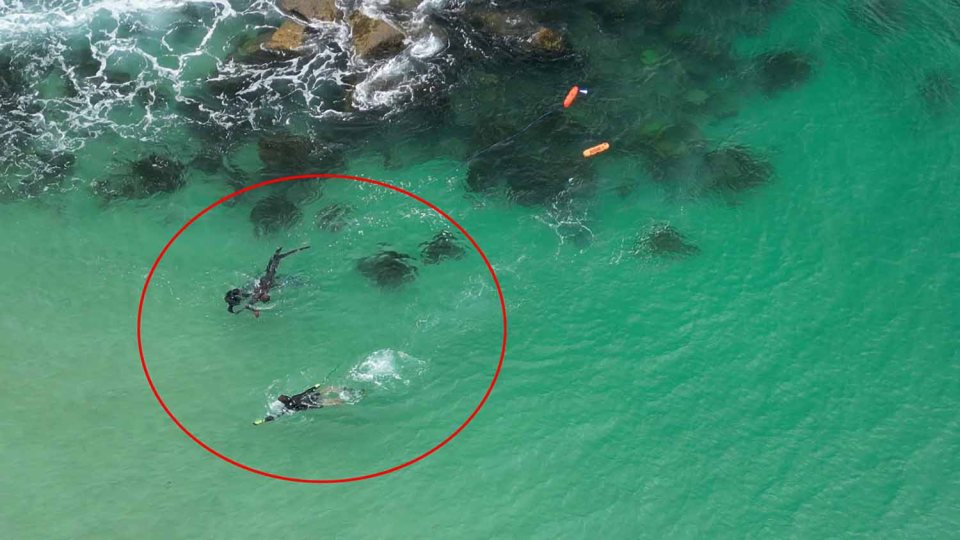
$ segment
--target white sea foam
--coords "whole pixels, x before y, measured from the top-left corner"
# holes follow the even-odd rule
[[[188,4],[213,4],[226,13],[232,16],[233,10],[228,0],[106,0],[91,2],[79,0],[71,0],[40,2],[26,2],[15,0],[8,1],[0,0],[0,35],[10,37],[28,33],[37,33],[70,28],[81,29],[89,24],[102,12],[107,12],[116,17],[131,13],[148,13],[155,17],[164,10],[180,8]]]
[[[12,180],[34,178],[39,166],[34,151],[77,151],[92,139],[111,133],[132,141],[157,142],[185,123],[212,124],[228,130],[247,125],[255,129],[288,123],[307,116],[319,121],[332,118],[347,120],[356,112],[394,115],[440,84],[443,67],[453,62],[444,56],[449,38],[430,19],[428,14],[449,4],[444,0],[423,0],[414,12],[400,15],[381,12],[382,2],[371,0],[351,4],[386,20],[406,33],[405,49],[392,58],[370,62],[355,57],[347,22],[312,25],[299,57],[266,65],[241,64],[231,55],[239,37],[237,19],[245,21],[245,36],[270,27],[282,17],[274,0],[258,0],[246,5],[217,0],[0,0],[0,50],[15,57],[18,71],[26,75],[27,86],[18,98],[19,108],[0,120],[0,138],[18,141],[19,152],[0,154],[0,172]],[[228,86],[221,98],[208,91],[210,82]],[[186,117],[184,107],[199,112]],[[340,106],[345,98],[351,107]]]
[[[356,382],[369,383],[379,387],[389,388],[399,384],[406,386],[422,374],[426,367],[426,362],[403,352],[390,349],[381,349],[370,354],[349,371],[348,378]]]

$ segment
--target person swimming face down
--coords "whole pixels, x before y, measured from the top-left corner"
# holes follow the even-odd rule
[[[339,395],[345,391],[353,391],[347,388],[332,386],[323,387],[317,384],[294,396],[289,396],[282,394],[277,398],[278,408],[271,408],[271,414],[261,419],[254,421],[254,425],[258,425],[276,420],[280,417],[306,410],[342,405],[346,401]]]
[[[269,291],[275,285],[276,277],[276,272],[282,259],[292,254],[310,248],[305,246],[285,253],[281,253],[282,248],[277,248],[270,260],[263,276],[256,280],[253,292],[247,292],[237,288],[229,290],[224,296],[224,300],[228,305],[228,312],[235,314],[241,312],[235,309],[243,305],[243,309],[251,310],[255,317],[259,317],[260,311],[252,306],[258,302],[269,302],[271,298]]]

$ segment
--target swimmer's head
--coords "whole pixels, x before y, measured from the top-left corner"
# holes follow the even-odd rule
[[[226,293],[224,299],[228,306],[228,310],[230,313],[234,313],[233,308],[241,304],[243,300],[241,290],[238,288],[236,288],[231,290]]]
[[[279,395],[277,399],[284,405],[288,405],[291,401],[290,397],[285,395]]]
[[[271,298],[269,294],[265,293],[264,293],[260,295],[260,301],[265,302],[269,302]]]

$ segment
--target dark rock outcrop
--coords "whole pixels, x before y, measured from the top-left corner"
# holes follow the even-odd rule
[[[335,0],[280,0],[279,5],[280,9],[287,13],[311,22],[333,22],[341,18],[340,10],[337,8]]]
[[[270,64],[289,60],[301,55],[297,48],[302,43],[303,33],[303,27],[298,23],[291,21],[285,21],[284,24],[290,23],[284,28],[283,24],[276,30],[264,32],[249,38],[242,42],[233,53],[233,57],[240,63],[253,65],[258,64]],[[296,43],[298,30],[298,25],[300,43]]]
[[[291,54],[296,53],[303,43],[305,35],[305,26],[294,21],[287,20],[283,22],[279,28],[271,34],[263,44],[263,47],[269,50]]]
[[[349,20],[354,47],[358,56],[363,59],[372,60],[388,57],[399,53],[403,48],[404,34],[385,21],[371,18],[358,11],[351,14]]]

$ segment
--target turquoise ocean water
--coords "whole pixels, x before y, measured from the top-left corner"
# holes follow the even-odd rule
[[[180,103],[195,95],[212,68],[222,70],[237,36],[283,20],[266,2],[0,2],[2,68],[5,201],[0,206],[0,270],[7,286],[0,319],[0,455],[5,466],[0,494],[0,528],[7,539],[330,537],[339,538],[958,538],[960,527],[960,217],[960,6],[955,2],[687,2],[676,28],[690,28],[728,46],[733,69],[702,78],[679,76],[665,29],[636,23],[645,2],[630,3],[611,21],[591,2],[518,3],[563,30],[577,56],[527,67],[470,59],[469,47],[452,46],[435,58],[459,67],[436,72],[412,62],[396,93],[355,91],[345,116],[329,115],[326,80],[354,64],[298,65],[300,81],[245,102],[242,92],[226,99],[220,122],[264,113],[247,132],[210,135],[187,124]],[[388,476],[351,484],[301,485],[265,478],[231,467],[200,448],[169,420],[147,386],[137,353],[136,314],[142,284],[160,249],[185,221],[238,186],[283,174],[313,172],[359,175],[396,184],[440,206],[471,232],[496,269],[506,301],[510,336],[501,376],[485,407],[454,441],[426,460]],[[304,478],[338,478],[375,472],[413,459],[454,431],[478,405],[496,368],[500,345],[500,305],[487,269],[477,254],[420,268],[416,280],[395,290],[379,289],[356,270],[356,260],[387,248],[418,257],[421,243],[450,226],[420,204],[381,188],[339,180],[308,180],[289,190],[270,185],[209,212],[179,238],[156,271],[143,310],[143,347],[157,391],[184,425],[214,449],[255,468]],[[481,145],[474,122],[505,123],[493,178],[526,159],[544,168],[570,149],[560,139],[579,149],[609,139],[612,150],[589,161],[589,192],[527,204],[502,192],[468,189]],[[693,122],[700,134],[681,143],[704,151],[742,146],[773,168],[769,182],[737,193],[698,189],[697,156],[684,154],[663,179],[630,136]],[[274,170],[260,163],[257,136],[279,128],[348,145],[341,162],[326,169]],[[184,163],[184,186],[146,198],[104,198],[92,184],[131,175],[129,162],[154,151]],[[313,247],[282,262],[285,283],[261,318],[225,314],[223,292],[256,277],[275,248]],[[272,400],[319,382],[365,389],[358,403],[299,414],[254,428]],[[753,58],[779,50],[800,50],[811,59],[809,77],[779,92],[762,92]],[[90,44],[103,66],[133,75],[130,83],[79,82],[73,94],[55,67]],[[274,232],[256,235],[249,216],[256,200],[279,193],[297,203],[303,219]],[[633,253],[638,236],[666,222],[700,250],[682,258]],[[712,99],[679,121],[671,96],[691,80]],[[331,202],[354,208],[339,233],[316,227],[314,213]],[[220,169],[204,172],[192,160],[220,138],[232,138]],[[421,9],[448,23],[471,6],[428,1]],[[125,86],[169,91],[168,103],[146,108]],[[556,105],[573,82],[591,90],[562,114]],[[56,170],[54,155],[74,155],[72,166]],[[486,95],[467,83],[494,80]],[[551,109],[552,116],[509,138]],[[323,57],[327,35],[314,36]],[[411,36],[410,18],[396,18]]]

